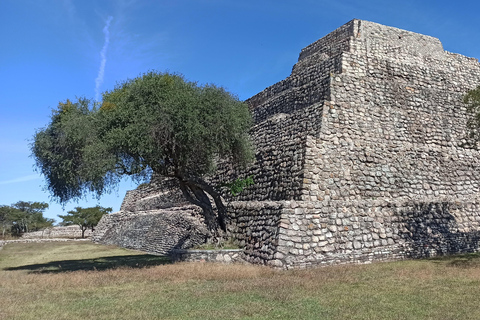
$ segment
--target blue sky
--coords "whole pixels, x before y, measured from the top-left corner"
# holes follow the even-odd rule
[[[30,156],[29,144],[36,130],[47,125],[53,108],[61,101],[83,96],[93,99],[104,91],[113,88],[116,82],[128,79],[152,69],[182,73],[189,80],[220,85],[237,94],[243,101],[289,75],[301,49],[354,18],[367,20],[437,37],[441,40],[446,50],[472,57],[480,58],[480,25],[478,21],[479,1],[428,1],[414,0],[396,1],[364,0],[360,1],[268,0],[193,0],[189,1],[105,0],[0,0],[0,204],[9,205],[18,201],[46,201],[51,205],[45,215],[53,219],[76,206],[85,207],[99,205],[118,210],[126,190],[136,188],[133,183],[126,181],[119,185],[118,190],[97,200],[93,198],[67,204],[64,208],[53,201],[44,189],[44,179],[33,169],[34,161]]]

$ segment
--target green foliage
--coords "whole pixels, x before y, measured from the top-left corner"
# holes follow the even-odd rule
[[[90,100],[82,98],[74,102],[61,103],[53,113],[49,125],[35,134],[31,148],[37,167],[46,179],[48,190],[62,203],[81,197],[87,192],[95,192],[98,196],[115,186],[124,174],[142,179],[148,177],[151,172],[167,175],[191,174],[198,177],[214,171],[217,158],[228,158],[236,163],[245,164],[252,160],[252,151],[247,133],[251,123],[251,118],[247,105],[221,87],[210,85],[200,86],[193,82],[189,82],[179,75],[164,73],[150,72],[137,78],[118,84],[114,90],[104,93],[101,107],[97,109]]]
[[[18,236],[26,232],[36,231],[53,226],[54,220],[43,217],[44,210],[48,208],[48,204],[43,202],[30,202],[20,201],[10,206],[4,205],[0,206],[0,222],[2,229],[2,237],[4,237],[8,229],[10,229],[11,235]]]
[[[225,185],[229,190],[229,191],[233,196],[237,196],[240,193],[246,188],[254,184],[253,176],[250,176],[244,179],[238,178],[234,181],[230,183],[225,184]]]
[[[99,196],[104,190],[106,185],[109,181],[108,166],[113,164],[112,157],[97,148],[97,134],[95,122],[95,109],[90,100],[81,98],[73,103],[68,100],[64,103],[59,103],[57,109],[53,111],[50,124],[35,134],[31,149],[36,162],[36,166],[45,177],[48,189],[60,202],[64,203],[71,199],[79,198],[86,192],[96,192]]]
[[[100,125],[100,135],[110,151],[115,153],[125,172],[138,173],[147,168],[161,174],[168,175],[177,172],[199,175],[214,172],[216,157],[225,158],[229,157],[240,163],[244,163],[251,159],[251,152],[246,134],[251,122],[250,115],[247,106],[222,88],[211,85],[199,86],[195,83],[186,81],[181,75],[151,72],[140,77],[120,83],[113,91],[104,93],[102,106],[99,113]]]
[[[11,227],[11,221],[10,219],[11,211],[14,210],[12,207],[5,205],[1,205],[0,208],[0,222],[2,230],[2,238],[5,238],[5,236],[8,231]]]
[[[242,249],[238,244],[236,240],[232,238],[228,238],[227,240],[222,240],[218,242],[212,243],[207,243],[199,245],[198,245],[192,248],[195,250],[221,250],[238,249]]]
[[[137,188],[138,189],[144,189],[148,187],[149,185],[149,183],[142,183],[138,185]]]
[[[71,225],[77,225],[81,227],[82,233],[82,238],[84,238],[84,234],[87,229],[91,229],[93,231],[95,227],[103,216],[104,215],[110,213],[112,210],[112,208],[105,208],[98,206],[86,208],[76,207],[75,210],[68,211],[67,215],[57,215],[63,220],[61,224],[66,226]]]
[[[478,142],[480,142],[480,86],[475,89],[468,92],[464,97],[464,102],[467,107],[467,111],[470,115],[467,123],[468,133],[468,144],[473,147],[477,146]]]
[[[212,85],[201,85],[187,81],[180,75],[152,71],[141,76],[118,84],[114,89],[103,94],[103,100],[99,108],[88,99],[81,98],[74,102],[61,103],[53,113],[49,125],[35,134],[31,148],[38,170],[45,176],[47,187],[53,196],[62,203],[84,196],[91,192],[99,196],[112,190],[123,176],[127,175],[138,181],[146,181],[152,173],[177,179],[187,199],[193,203],[202,207],[208,224],[213,227],[215,219],[210,201],[205,192],[213,198],[219,211],[223,211],[219,193],[201,178],[205,175],[214,172],[218,159],[226,159],[235,164],[245,165],[254,158],[247,132],[252,122],[248,106],[223,88]]]

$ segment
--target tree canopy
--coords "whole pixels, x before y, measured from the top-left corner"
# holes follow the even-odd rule
[[[90,192],[100,195],[116,186],[122,176],[128,175],[136,179],[147,180],[152,173],[177,180],[183,193],[188,200],[202,208],[207,225],[213,232],[219,225],[225,229],[225,209],[218,190],[203,179],[205,175],[214,172],[218,159],[227,159],[232,163],[245,165],[251,160],[253,155],[248,134],[252,121],[247,105],[225,89],[214,85],[201,85],[187,81],[180,75],[153,71],[120,83],[113,90],[105,92],[100,105],[84,98],[60,103],[53,112],[50,123],[35,134],[31,151],[36,161],[36,166],[45,177],[48,190],[62,203],[81,197]],[[219,215],[215,215],[209,196],[214,200]]]
[[[7,205],[0,205],[0,222],[2,229],[2,238],[9,228],[12,235],[19,235],[26,232],[36,231],[53,225],[54,220],[43,217],[43,212],[50,206],[46,203],[42,202],[31,202],[19,201],[9,206]]]
[[[90,228],[93,232],[95,227],[103,216],[104,215],[110,213],[112,210],[112,208],[105,208],[98,206],[86,208],[76,207],[75,210],[68,211],[66,215],[58,215],[63,221],[60,223],[65,226],[72,225],[77,225],[81,228],[82,234],[82,238],[86,237],[85,236],[85,231]]]

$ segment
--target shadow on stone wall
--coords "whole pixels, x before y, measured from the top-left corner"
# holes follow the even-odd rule
[[[447,202],[440,202],[438,203],[421,203],[415,204],[401,213],[401,217],[405,217],[403,224],[405,228],[401,234],[409,248],[408,256],[412,258],[420,258],[454,254],[475,252],[479,249],[480,231],[461,232],[462,228],[455,217],[451,212],[457,209],[455,204]]]
[[[165,253],[169,256],[175,250],[189,249],[198,245],[205,243],[208,237],[204,229],[203,232],[199,232],[199,228],[191,226],[187,226],[183,234],[179,235],[175,242]]]

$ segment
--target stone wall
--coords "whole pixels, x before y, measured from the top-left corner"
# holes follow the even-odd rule
[[[266,89],[248,100],[255,122],[252,132],[256,161],[249,169],[241,170],[223,162],[216,176],[211,178],[212,184],[252,175],[256,183],[234,199],[227,197],[230,219],[229,234],[244,246],[245,260],[281,268],[297,268],[340,263],[360,263],[477,251],[480,226],[479,198],[480,194],[480,152],[464,147],[467,115],[462,99],[463,95],[480,84],[480,65],[477,60],[444,51],[441,42],[436,38],[360,20],[353,20],[303,49],[290,77]],[[153,187],[148,195],[136,191],[134,203],[150,202],[161,195]],[[142,207],[131,206],[133,212]],[[169,202],[167,195],[160,201]]]
[[[182,206],[165,209],[136,212],[135,213],[122,211],[103,216],[96,228],[92,241],[99,243],[110,245],[115,245],[131,249],[139,250],[154,254],[168,254],[174,249],[182,249],[205,243],[207,231],[199,214],[199,208],[195,206]]]
[[[480,153],[463,147],[467,114],[461,99],[466,92],[480,84],[480,65],[477,60],[446,52],[438,39],[365,21],[354,20],[304,49],[289,78],[267,89],[249,100],[257,121],[253,137],[262,141],[257,151],[257,159],[266,146],[278,145],[285,131],[278,130],[275,137],[264,134],[264,123],[277,117],[276,112],[288,112],[287,120],[298,113],[310,114],[312,108],[318,112],[302,123],[316,123],[313,130],[302,130],[298,122],[296,132],[289,133],[299,142],[296,147],[304,149],[298,168],[301,185],[277,184],[273,189],[288,187],[295,190],[291,197],[264,198],[263,185],[252,188],[240,200],[277,200],[277,204],[268,203],[278,209],[276,214],[281,217],[276,229],[265,222],[271,216],[262,213],[263,205],[240,212],[234,208],[235,217],[248,217],[251,227],[243,232],[265,231],[254,239],[252,261],[284,268],[340,263],[398,259],[478,250],[477,238],[479,213],[476,203],[479,191]],[[277,107],[273,103],[296,88],[294,83],[306,83],[328,87],[308,89],[305,94],[322,92],[312,104],[299,108],[297,103]],[[266,181],[276,181],[274,172]],[[257,211],[261,215],[252,218],[251,211]],[[265,251],[264,238],[270,239]],[[263,165],[257,162],[261,172]]]
[[[186,250],[176,249],[172,251],[171,255],[172,262],[212,262],[229,264],[232,263],[245,263],[243,251],[240,249],[233,249],[211,250]]]
[[[154,176],[151,183],[141,185],[135,190],[127,191],[119,212],[103,216],[96,228],[92,240],[97,243],[112,245],[143,251],[153,254],[169,254],[174,250],[188,248],[204,243],[207,237],[207,231],[200,213],[201,209],[188,203],[184,198],[175,181]]]
[[[34,243],[55,242],[69,242],[74,241],[76,242],[89,241],[91,240],[86,238],[84,239],[80,238],[76,239],[64,238],[42,238],[44,239],[36,238],[31,238],[33,239],[28,239],[8,240],[0,240],[0,250],[6,245],[12,243]]]
[[[312,266],[345,263],[360,263],[421,257],[478,251],[480,235],[479,228],[480,219],[478,199],[461,199],[464,201],[435,198],[420,202],[407,199],[398,199],[394,201],[379,200],[359,201],[325,201],[316,203],[315,207],[311,209],[311,202],[295,202],[285,203],[285,208],[282,213],[277,252],[274,259],[267,263],[271,265],[284,268],[302,268]]]
[[[187,202],[184,198],[176,182],[171,179],[162,179],[161,177],[153,176],[150,183],[140,185],[137,189],[128,191],[125,196],[121,206],[120,211],[131,212],[154,210],[168,208],[187,204]]]
[[[438,39],[362,21],[354,21],[357,25],[359,37],[353,40],[356,50],[342,54],[342,72],[331,78],[331,99],[324,110],[324,120],[320,134],[311,138],[311,147],[307,148],[308,160],[305,167],[319,169],[319,173],[305,175],[311,182],[309,191],[320,198],[345,199],[358,198],[440,196],[462,196],[478,193],[479,171],[478,152],[461,147],[465,136],[466,111],[461,99],[466,92],[480,84],[480,66],[476,60],[444,52]],[[302,200],[312,200],[305,194]],[[322,158],[317,154],[328,155]]]
[[[314,105],[288,114],[282,113],[271,117],[255,125],[252,131],[253,142],[256,148],[255,163],[247,170],[240,172],[226,165],[221,166],[216,177],[212,180],[213,184],[219,184],[223,181],[232,181],[239,176],[244,177],[253,175],[255,183],[232,200],[255,201],[271,201],[289,199],[300,199],[302,194],[302,188],[304,176],[305,148],[308,135],[319,131],[321,124],[322,104],[314,104]],[[226,198],[230,198],[228,194],[224,194]]]
[[[283,205],[280,201],[238,201],[229,203],[228,209],[230,217],[230,221],[228,229],[230,236],[237,241],[238,245],[244,248],[245,260],[254,263],[264,263],[273,259],[277,249],[279,230],[279,226]]]
[[[73,225],[71,226],[62,226],[47,228],[43,230],[32,232],[25,233],[22,235],[22,239],[37,239],[60,238],[66,238],[77,239],[82,237],[82,231],[78,225]],[[84,234],[86,238],[91,237],[93,233],[91,229],[87,229]]]

